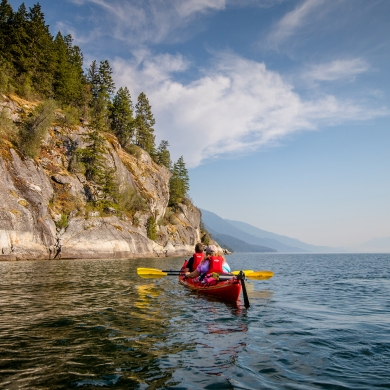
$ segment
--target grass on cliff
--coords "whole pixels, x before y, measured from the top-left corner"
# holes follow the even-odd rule
[[[40,153],[42,141],[46,138],[48,130],[55,118],[55,114],[56,106],[55,102],[51,100],[47,100],[40,105],[36,107],[34,111],[30,113],[22,125],[19,134],[20,138],[19,145],[20,150],[27,156],[33,158],[37,157]]]

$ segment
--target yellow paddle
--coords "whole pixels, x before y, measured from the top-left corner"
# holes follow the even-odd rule
[[[242,272],[244,272],[246,274],[252,273],[255,271],[251,270],[242,270]],[[240,272],[240,270],[237,270],[230,272],[234,275],[238,275]]]
[[[154,278],[168,276],[175,276],[185,273],[178,270],[162,270],[151,268],[137,268],[137,274],[144,278]],[[266,280],[272,277],[275,274],[271,271],[264,270],[258,271],[248,270],[244,270],[243,272],[246,278],[254,280]],[[239,275],[240,271],[233,271],[232,274]]]

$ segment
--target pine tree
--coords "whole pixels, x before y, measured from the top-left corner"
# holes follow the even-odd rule
[[[169,206],[175,207],[180,203],[182,203],[189,190],[189,181],[188,172],[185,166],[184,160],[182,155],[174,165],[172,172],[172,176],[169,183],[170,189],[170,193]]]
[[[178,160],[176,164],[176,167],[178,171],[178,174],[183,184],[183,188],[184,192],[183,196],[187,195],[187,194],[189,190],[189,180],[188,171],[186,168],[183,156],[181,156]]]
[[[136,138],[136,144],[146,151],[152,156],[155,154],[155,138],[154,131],[153,127],[155,123],[155,120],[151,111],[151,107],[147,98],[143,92],[138,96],[138,100],[136,106],[136,116],[135,120]]]
[[[148,238],[154,241],[157,237],[157,231],[156,222],[154,216],[150,216],[147,221],[146,225],[147,235]]]
[[[158,164],[166,167],[171,170],[172,168],[172,164],[170,156],[170,153],[168,149],[169,144],[167,140],[162,140],[158,148],[157,149],[157,162]]]
[[[14,70],[12,63],[12,57],[10,51],[12,39],[12,34],[11,24],[13,17],[13,11],[7,0],[2,0],[0,4],[0,89],[2,92],[6,92],[12,81],[12,77]]]
[[[8,30],[9,37],[6,42],[6,46],[8,46],[9,60],[12,62],[13,66],[19,75],[25,73],[29,70],[29,60],[28,46],[29,38],[27,32],[27,11],[23,2],[16,12],[12,16],[8,23]]]
[[[81,157],[81,161],[85,164],[86,170],[85,175],[88,180],[93,181],[97,184],[103,186],[105,183],[105,161],[104,154],[106,151],[105,144],[105,140],[103,136],[101,136],[98,130],[94,129],[88,133],[85,137],[85,141],[88,143],[88,147],[80,150]]]
[[[92,123],[93,127],[99,130],[105,130],[108,126],[110,105],[111,103],[110,99],[115,90],[115,85],[112,76],[112,70],[107,60],[99,62],[101,63],[98,69],[97,66],[96,61],[93,61],[87,73],[87,80],[91,87],[92,99],[91,105],[93,118]]]
[[[133,105],[131,99],[130,93],[127,87],[121,88],[120,87],[118,91],[113,100],[112,105],[110,110],[111,128],[118,139],[121,145],[125,147],[127,145],[131,143],[134,133]]]
[[[54,80],[53,85],[55,97],[65,105],[79,106],[82,104],[84,89],[85,91],[85,80],[82,67],[83,63],[83,57],[78,46],[72,46],[72,39],[71,35],[64,36],[59,32],[54,41],[54,45],[56,60],[56,69],[54,75]]]
[[[0,57],[5,61],[10,62],[10,55],[9,50],[11,42],[12,37],[10,34],[10,27],[13,17],[13,10],[7,0],[2,0],[0,4]]]
[[[37,3],[31,8],[27,15],[26,33],[29,38],[28,44],[29,64],[33,85],[35,89],[47,97],[51,97],[52,93],[52,85],[55,67],[55,59],[53,47],[53,38],[49,30],[49,26],[45,24],[44,15],[41,10],[41,6]]]

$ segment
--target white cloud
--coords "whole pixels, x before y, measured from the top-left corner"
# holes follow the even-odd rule
[[[268,36],[267,40],[269,45],[274,48],[278,48],[279,45],[283,43],[299,29],[307,23],[310,15],[311,16],[316,9],[324,3],[324,0],[306,0],[292,11],[286,14],[275,26]]]
[[[139,92],[144,91],[149,98],[156,121],[155,129],[159,140],[167,139],[171,145],[170,149],[174,160],[183,154],[188,167],[195,167],[210,158],[217,158],[228,154],[247,153],[255,150],[263,145],[275,143],[294,133],[306,130],[312,130],[324,125],[330,125],[352,120],[363,120],[388,113],[386,109],[364,107],[352,101],[341,101],[330,95],[326,95],[319,99],[304,101],[278,73],[268,70],[264,64],[248,60],[231,53],[221,53],[216,56],[212,67],[204,70],[202,76],[188,84],[175,81],[175,73],[190,70],[191,64],[180,55],[161,55],[153,57],[149,51],[139,52],[132,62],[117,58],[112,63],[117,84],[129,86],[135,100]]]
[[[105,29],[104,33],[129,44],[141,46],[150,43],[154,44],[169,41],[179,41],[185,38],[183,31],[188,30],[188,27],[198,15],[203,15],[209,12],[223,10],[226,6],[226,0],[114,0],[71,0],[76,4],[81,5],[87,3],[93,4],[102,11],[98,16],[101,20],[96,20],[95,24],[104,24]]]
[[[316,81],[332,81],[342,79],[353,79],[359,74],[368,71],[370,67],[368,63],[364,60],[360,58],[354,58],[356,59],[344,60],[336,60],[328,63],[315,65],[311,65],[308,70],[304,73],[304,77],[309,80]]]

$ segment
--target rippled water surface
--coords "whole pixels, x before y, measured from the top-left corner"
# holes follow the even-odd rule
[[[142,279],[136,275],[136,268],[142,266],[164,269],[179,269],[183,259],[104,260],[0,262],[0,389],[57,389],[80,388],[153,389],[357,389],[390,388],[390,255],[314,254],[234,254],[227,258],[233,269],[271,269],[276,275],[268,281],[246,281],[251,306],[247,311],[241,302],[230,304],[199,296],[183,288],[173,276],[160,279]]]

